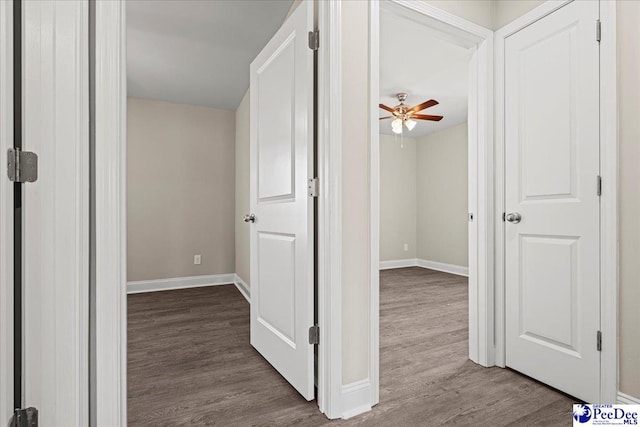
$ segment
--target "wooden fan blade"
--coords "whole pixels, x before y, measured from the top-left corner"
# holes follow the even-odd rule
[[[413,108],[408,111],[410,112],[414,112],[414,113],[425,109],[439,104],[438,101],[431,99],[413,107]]]
[[[442,120],[443,116],[430,115],[418,114],[411,114],[411,119],[425,120],[434,121],[438,121]]]
[[[380,117],[379,120],[387,119],[391,118],[395,118],[395,116],[387,116],[385,117]]]
[[[390,112],[393,113],[396,111],[394,109],[383,104],[379,104],[379,106],[380,108]]]

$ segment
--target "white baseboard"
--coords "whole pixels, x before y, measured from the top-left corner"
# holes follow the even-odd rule
[[[250,303],[250,289],[249,285],[245,282],[243,280],[236,272],[234,283],[237,288],[246,300]]]
[[[127,293],[130,294],[180,289],[189,288],[210,286],[228,284],[234,284],[236,277],[235,273],[223,274],[197,276],[176,278],[138,281],[127,282]]]
[[[617,399],[617,403],[624,404],[631,404],[640,405],[640,398],[633,397],[624,393],[620,392],[618,392]]]
[[[411,267],[420,267],[428,269],[435,270],[457,275],[468,277],[468,267],[461,266],[422,259],[403,259],[399,260],[380,261],[380,270]]]
[[[420,267],[428,269],[440,271],[452,274],[457,275],[468,277],[468,267],[461,266],[433,261],[418,259],[416,264]]]
[[[390,260],[386,261],[380,261],[380,270],[385,270],[389,269],[402,268],[417,266],[417,259],[413,258],[413,259]]]
[[[369,379],[365,379],[348,384],[342,386],[342,418],[347,419],[371,410],[371,388]]]

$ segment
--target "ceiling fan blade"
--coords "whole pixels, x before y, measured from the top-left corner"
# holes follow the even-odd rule
[[[414,112],[414,113],[439,104],[438,101],[432,99],[415,106],[408,111],[410,112]]]
[[[394,109],[383,104],[379,104],[379,106],[380,108],[390,112],[393,113],[396,111]]]
[[[395,118],[395,116],[387,116],[385,117],[380,117],[379,120],[387,119],[391,118]]]
[[[442,120],[443,116],[430,115],[418,114],[412,114],[411,117],[413,119],[425,120],[434,121],[438,121]]]

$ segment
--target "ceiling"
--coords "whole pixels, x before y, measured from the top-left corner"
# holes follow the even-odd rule
[[[391,107],[399,103],[394,94],[405,91],[409,95],[405,103],[412,106],[430,99],[438,100],[440,104],[422,111],[421,114],[441,115],[445,117],[439,122],[420,121],[412,131],[404,130],[404,137],[417,138],[467,121],[468,99],[468,66],[471,55],[469,50],[437,38],[434,33],[420,24],[392,13],[382,11],[380,18],[380,102]],[[390,120],[380,120],[380,133],[392,135]],[[389,116],[388,112],[380,109],[380,117]]]
[[[128,0],[127,5],[127,75],[128,95],[138,97],[231,110],[235,110],[249,87],[249,65],[283,22],[293,0]]]

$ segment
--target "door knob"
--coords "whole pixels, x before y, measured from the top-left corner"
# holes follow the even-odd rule
[[[248,222],[254,223],[256,218],[255,219],[255,215],[253,213],[251,214],[246,214],[243,219],[245,221],[243,222],[250,223]]]
[[[505,218],[509,222],[516,224],[520,222],[522,218],[520,213],[516,212],[512,213],[508,213]]]

